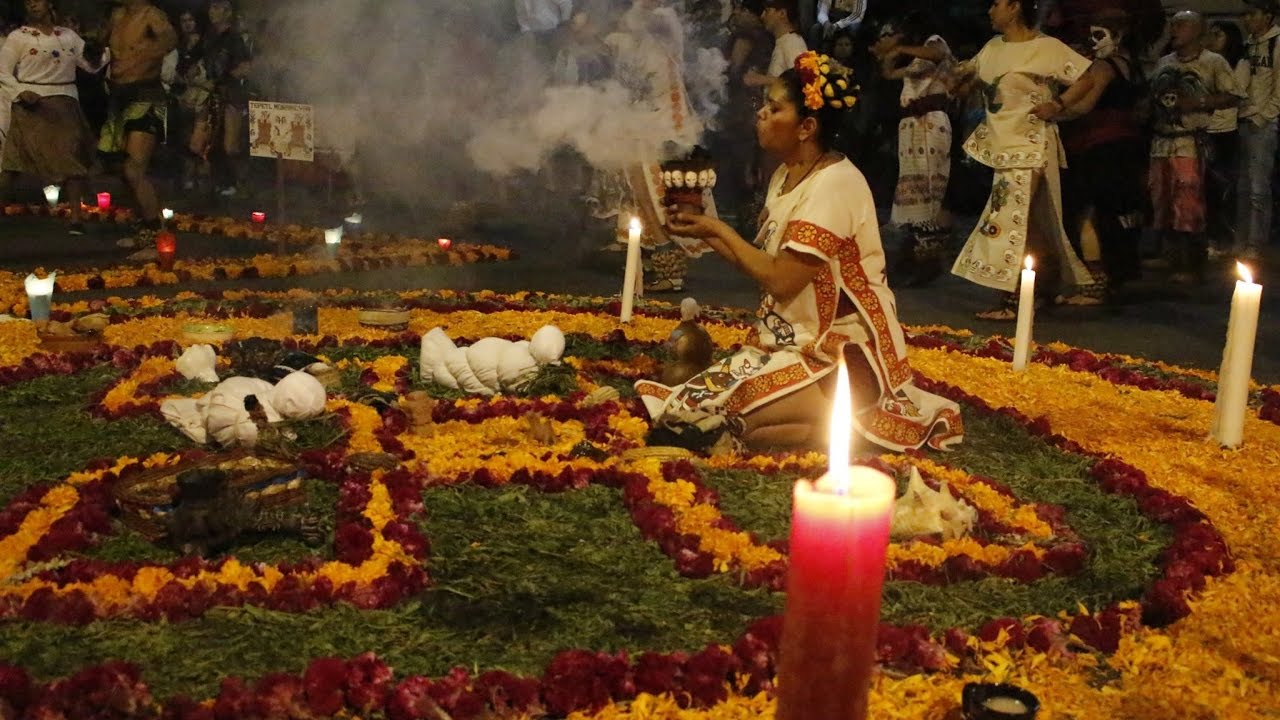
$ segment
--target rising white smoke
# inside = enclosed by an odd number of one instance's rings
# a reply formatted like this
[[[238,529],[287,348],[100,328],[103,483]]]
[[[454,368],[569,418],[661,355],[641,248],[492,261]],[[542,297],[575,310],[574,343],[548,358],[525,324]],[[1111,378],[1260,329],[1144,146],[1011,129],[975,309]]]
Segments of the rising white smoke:
[[[567,82],[544,43],[515,31],[512,0],[285,0],[270,5],[262,24],[269,36],[258,40],[259,64],[275,82],[277,100],[309,103],[315,106],[318,145],[335,146],[348,155],[356,151],[363,184],[372,190],[407,198],[468,198],[485,192],[492,176],[537,169],[562,148],[573,148],[597,168],[614,168],[656,156],[670,140],[687,147],[696,142],[723,100],[725,62],[720,47],[699,47],[686,31],[688,20],[655,0],[631,2],[590,0],[577,5],[588,12],[610,50],[612,73],[584,82]],[[677,64],[693,111],[673,137],[669,107],[634,69],[663,67],[670,56]],[[702,0],[720,7],[726,16],[729,0]]]

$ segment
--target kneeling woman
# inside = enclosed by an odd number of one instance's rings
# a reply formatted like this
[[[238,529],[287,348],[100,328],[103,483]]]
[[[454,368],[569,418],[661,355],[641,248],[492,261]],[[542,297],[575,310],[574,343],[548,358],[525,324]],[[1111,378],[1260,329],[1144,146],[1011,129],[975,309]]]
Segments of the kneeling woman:
[[[671,230],[683,236],[697,237],[759,283],[764,296],[748,346],[679,386],[671,387],[643,380],[636,387],[657,426],[729,430],[750,447],[821,446],[826,443],[837,361],[843,353],[850,368],[858,429],[864,438],[882,447],[898,451],[926,446],[940,449],[962,440],[963,428],[957,405],[914,387],[894,298],[886,283],[879,224],[867,181],[849,160],[829,148],[842,111],[852,104],[846,79],[830,72],[826,58],[807,52],[769,88],[766,104],[757,115],[757,135],[762,148],[784,161],[771,180],[761,227],[754,246],[716,217],[671,212]]]

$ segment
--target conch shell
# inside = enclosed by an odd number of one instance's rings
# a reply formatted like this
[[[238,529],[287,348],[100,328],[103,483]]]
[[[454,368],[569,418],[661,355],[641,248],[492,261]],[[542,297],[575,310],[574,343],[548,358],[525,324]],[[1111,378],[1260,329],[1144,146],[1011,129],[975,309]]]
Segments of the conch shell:
[[[937,492],[933,490],[924,482],[917,468],[913,467],[906,492],[895,504],[891,528],[891,537],[898,539],[930,535],[939,535],[944,539],[955,539],[969,535],[978,514],[975,509],[953,495],[944,481]]]

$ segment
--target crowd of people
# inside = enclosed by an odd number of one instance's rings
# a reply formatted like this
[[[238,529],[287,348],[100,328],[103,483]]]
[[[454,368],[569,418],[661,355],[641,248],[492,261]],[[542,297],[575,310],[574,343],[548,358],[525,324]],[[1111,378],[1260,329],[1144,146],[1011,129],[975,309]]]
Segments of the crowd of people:
[[[978,318],[1013,320],[1013,297],[1025,256],[1032,255],[1041,268],[1043,302],[1084,306],[1104,305],[1147,268],[1166,267],[1172,284],[1203,285],[1217,257],[1257,262],[1272,237],[1273,177],[1280,106],[1276,23],[1280,2],[1251,0],[1244,16],[1207,23],[1197,12],[1182,11],[1167,19],[1143,0],[1109,3],[1063,0],[1048,8],[1029,0],[994,0],[988,14],[995,37],[963,58],[952,47],[972,47],[974,38],[939,32],[925,13],[872,17],[862,1],[736,0],[725,25],[728,99],[711,124],[710,142],[723,178],[716,192],[717,204],[741,230],[755,223],[777,162],[756,146],[756,119],[766,88],[809,49],[823,53],[829,63],[847,70],[861,88],[861,101],[838,116],[831,145],[867,174],[879,207],[891,207],[887,220],[906,235],[904,250],[889,272],[902,284],[927,284],[945,270],[1004,294]],[[653,244],[651,290],[681,290],[688,258],[665,259],[681,248]],[[960,228],[956,218],[977,215],[974,225]]]
[[[1046,301],[1099,306],[1151,264],[1166,263],[1174,283],[1196,285],[1217,256],[1256,259],[1271,237],[1280,83],[1276,0],[1251,0],[1243,18],[1208,23],[1194,12],[1178,12],[1163,28],[1151,22],[1148,1],[1055,0],[1051,9],[1030,0],[996,0],[990,4],[990,42],[953,28],[940,32],[928,14],[868,6],[866,0],[734,0],[727,16],[715,4],[672,0],[514,0],[515,35],[529,40],[551,70],[553,83],[588,83],[611,77],[668,106],[672,140],[683,147],[694,133],[712,150],[721,179],[708,205],[746,232],[759,215],[778,161],[757,147],[756,119],[770,85],[806,51],[818,51],[859,87],[859,100],[833,118],[832,146],[862,170],[889,222],[905,235],[904,250],[889,270],[898,283],[926,285],[945,270],[1008,294],[981,317],[1006,320],[1024,254],[1042,263]],[[144,230],[159,224],[160,204],[149,170],[158,149],[177,159],[182,190],[234,197],[243,183],[247,109],[253,53],[230,0],[215,0],[171,16],[147,0],[123,0],[101,25],[82,29],[76,17],[58,18],[52,0],[23,0],[25,22],[8,33],[0,49],[0,195],[23,173],[63,186],[73,209],[70,232],[82,232],[78,210],[87,175],[115,166],[135,197]],[[602,216],[644,218],[650,290],[682,291],[689,260],[707,248],[673,233],[665,221],[659,176],[647,161],[617,174],[576,173]],[[713,116],[700,117],[685,87],[692,60],[682,36],[723,46],[727,96]],[[977,215],[972,229],[956,220]]]
[[[116,168],[137,202],[140,236],[160,228],[161,206],[150,168],[158,150],[164,147],[181,162],[181,186],[188,191],[203,189],[227,197],[235,195],[247,142],[245,125],[248,103],[246,80],[253,62],[248,39],[238,26],[231,0],[210,0],[204,13],[185,11],[173,18],[148,0],[123,0],[98,27],[82,28],[78,18],[58,16],[52,0],[24,0],[25,21],[0,39],[0,200],[6,200],[17,177],[24,174],[64,187],[71,207],[70,234],[84,234],[80,207],[88,175]]]

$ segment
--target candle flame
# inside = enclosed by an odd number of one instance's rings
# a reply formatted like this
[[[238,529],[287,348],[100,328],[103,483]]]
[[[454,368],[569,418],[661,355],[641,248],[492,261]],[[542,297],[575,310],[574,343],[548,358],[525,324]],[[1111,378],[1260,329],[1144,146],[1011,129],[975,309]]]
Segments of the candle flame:
[[[836,388],[830,426],[829,449],[828,457],[829,467],[828,478],[834,493],[842,495],[849,494],[850,441],[852,432],[852,400],[850,384],[844,358],[838,362]]]
[[[1246,283],[1253,283],[1253,277],[1249,267],[1240,262],[1237,262],[1237,271],[1242,280]]]
[[[56,276],[56,271],[43,278],[38,277],[35,273],[29,274],[24,280],[25,289],[28,295],[50,295],[53,293]]]
[[[629,229],[633,232],[640,232],[641,228],[640,220],[634,216],[630,218]]]
[[[1034,270],[1034,261],[1032,255],[1026,255],[1024,262],[1024,266],[1026,270]]]

